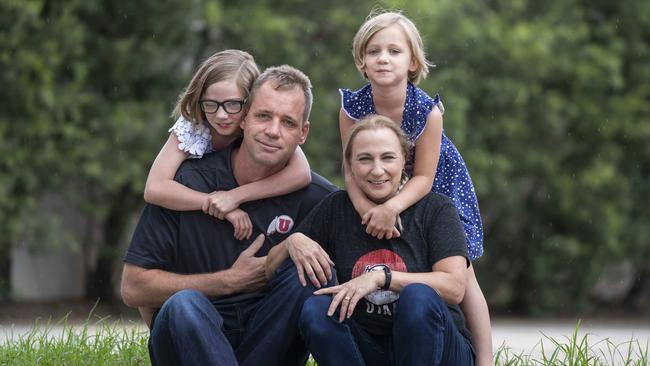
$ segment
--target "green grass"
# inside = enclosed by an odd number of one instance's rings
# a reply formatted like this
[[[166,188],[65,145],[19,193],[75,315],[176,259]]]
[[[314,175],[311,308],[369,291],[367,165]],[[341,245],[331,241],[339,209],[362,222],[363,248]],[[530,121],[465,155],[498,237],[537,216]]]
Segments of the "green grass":
[[[106,317],[92,322],[88,318],[82,326],[73,326],[68,324],[67,317],[54,324],[49,321],[42,325],[38,320],[27,334],[17,334],[13,337],[9,337],[0,344],[0,365],[129,365],[150,365],[147,346],[148,332],[137,327],[123,327],[124,323],[117,321],[109,321]]]
[[[150,365],[147,350],[148,332],[141,327],[125,327],[123,322],[104,318],[92,321],[88,319],[81,326],[71,326],[66,318],[54,324],[49,321],[42,325],[38,320],[28,333],[9,338],[0,343],[0,365]],[[579,335],[580,321],[572,334],[560,340],[544,335],[538,344],[535,356],[514,353],[507,345],[502,345],[495,354],[495,365],[500,366],[555,365],[578,366],[586,365],[593,366],[610,365],[645,366],[650,364],[648,346],[634,340],[616,345],[606,338],[591,344],[591,334]],[[308,366],[316,366],[315,361],[309,360]]]
[[[566,335],[562,341],[545,335],[543,339],[538,343],[540,356],[534,358],[530,355],[513,353],[506,345],[502,345],[495,354],[495,365],[500,366],[556,365],[571,366],[599,366],[614,365],[637,366],[650,366],[648,354],[649,344],[644,345],[633,339],[619,344],[615,344],[607,338],[600,339],[592,344],[590,339],[594,336],[590,334],[579,335],[580,322],[579,320],[571,337]]]

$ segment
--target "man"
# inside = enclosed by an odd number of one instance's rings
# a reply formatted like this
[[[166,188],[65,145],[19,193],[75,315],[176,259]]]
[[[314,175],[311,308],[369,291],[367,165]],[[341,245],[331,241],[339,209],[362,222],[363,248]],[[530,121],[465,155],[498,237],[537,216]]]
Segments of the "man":
[[[267,281],[264,271],[265,256],[271,247],[285,239],[295,225],[326,195],[336,188],[320,176],[312,174],[312,183],[307,187],[287,195],[247,203],[242,206],[249,215],[255,231],[262,233],[252,243],[234,240],[232,227],[227,221],[217,220],[199,211],[178,212],[151,205],[145,207],[124,260],[122,294],[125,304],[138,308],[151,329],[149,350],[153,364],[224,365],[279,365],[304,363],[307,353],[297,333],[297,319],[304,301],[315,289],[313,285],[301,286],[294,266],[288,261]],[[247,115],[242,123],[243,138],[240,144],[202,158],[186,161],[177,171],[176,180],[196,190],[207,192],[225,190],[270,176],[283,168],[298,145],[304,143],[309,131],[308,118],[312,101],[310,80],[300,71],[285,65],[267,69],[253,85],[247,107]]]

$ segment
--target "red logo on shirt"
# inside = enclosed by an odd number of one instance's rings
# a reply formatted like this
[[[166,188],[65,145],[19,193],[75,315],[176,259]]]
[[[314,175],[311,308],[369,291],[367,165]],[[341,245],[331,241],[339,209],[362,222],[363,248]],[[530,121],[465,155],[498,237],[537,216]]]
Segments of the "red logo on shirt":
[[[365,254],[357,260],[353,268],[351,277],[355,278],[368,272],[378,270],[383,270],[384,266],[388,267],[393,271],[408,272],[405,262],[397,253],[386,249],[379,249]],[[393,303],[399,298],[399,294],[389,290],[377,290],[365,296],[366,300],[372,304],[380,306]],[[371,313],[375,311],[375,307],[368,305],[367,312]]]
[[[294,223],[293,219],[289,216],[285,215],[281,215],[276,217],[269,225],[267,229],[267,235],[270,235],[276,232],[283,234],[290,232],[293,227]]]

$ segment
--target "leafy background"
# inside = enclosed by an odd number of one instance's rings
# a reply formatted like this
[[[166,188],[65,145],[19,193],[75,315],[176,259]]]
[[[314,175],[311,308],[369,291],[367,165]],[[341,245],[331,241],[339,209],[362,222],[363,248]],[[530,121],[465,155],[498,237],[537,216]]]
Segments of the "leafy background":
[[[372,8],[402,9],[419,27],[429,59],[437,66],[420,86],[431,94],[440,93],[446,105],[445,130],[463,154],[475,182],[484,221],[486,254],[476,263],[478,276],[493,310],[521,314],[571,314],[602,310],[643,311],[650,298],[649,191],[650,153],[650,2],[642,0],[610,1],[547,0],[543,2],[526,0],[305,1],[150,0],[127,2],[112,0],[0,0],[0,263],[0,300],[9,301],[9,255],[12,245],[28,245],[33,252],[71,248],[84,254],[86,298],[113,298],[118,264],[142,204],[142,193],[147,171],[173,122],[169,115],[176,98],[198,64],[215,51],[236,47],[253,53],[261,68],[286,62],[305,71],[313,80],[315,96],[311,135],[305,147],[313,169],[341,185],[338,124],[339,87],[357,88],[364,83],[351,61],[351,38]],[[630,285],[615,299],[598,299],[593,290],[600,280],[620,281],[615,275],[620,267],[629,268]],[[64,219],[70,210],[81,214],[73,223]]]

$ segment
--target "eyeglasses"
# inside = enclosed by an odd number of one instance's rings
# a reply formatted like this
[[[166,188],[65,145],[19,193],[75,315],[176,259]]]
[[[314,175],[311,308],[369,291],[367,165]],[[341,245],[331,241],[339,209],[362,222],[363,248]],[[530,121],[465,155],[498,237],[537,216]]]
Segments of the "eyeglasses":
[[[245,100],[226,100],[222,102],[217,101],[213,100],[199,100],[201,110],[205,113],[212,114],[218,111],[219,107],[223,107],[224,111],[229,114],[235,114],[241,112],[245,103]]]

